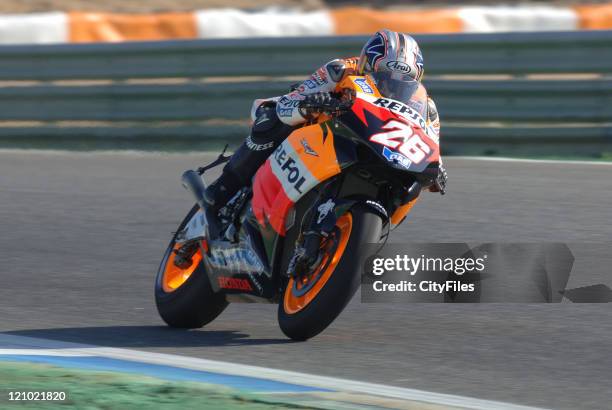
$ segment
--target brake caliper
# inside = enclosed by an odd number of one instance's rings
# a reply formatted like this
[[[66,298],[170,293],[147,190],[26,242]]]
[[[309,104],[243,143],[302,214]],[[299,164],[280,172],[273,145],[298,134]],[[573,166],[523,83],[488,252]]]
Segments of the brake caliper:
[[[288,267],[288,275],[294,277],[299,277],[311,273],[322,261],[324,254],[321,248],[323,241],[328,238],[333,231],[336,223],[336,216],[334,212],[335,202],[330,198],[325,201],[320,201],[317,207],[315,204],[316,213],[311,217],[310,226],[301,236],[301,240],[298,240],[293,256]]]

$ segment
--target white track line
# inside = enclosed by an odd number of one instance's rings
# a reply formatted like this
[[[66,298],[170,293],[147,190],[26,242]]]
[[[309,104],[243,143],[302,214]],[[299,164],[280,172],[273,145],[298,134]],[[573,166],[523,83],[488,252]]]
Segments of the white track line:
[[[513,158],[507,157],[497,157],[475,156],[449,156],[444,158],[449,160],[456,159],[468,160],[485,161],[510,162],[527,163],[559,164],[568,165],[583,165],[612,166],[612,161],[601,161],[595,160],[591,161],[583,160],[574,160],[570,159],[564,160],[540,159]]]
[[[0,349],[0,355],[14,355],[45,356],[50,356],[73,357],[90,357],[93,355],[84,353],[77,351],[65,349],[64,350],[60,349]]]
[[[247,365],[176,355],[117,348],[108,348],[89,345],[85,345],[19,336],[0,334],[0,347],[5,347],[9,349],[0,349],[0,354],[14,354],[19,351],[23,354],[58,354],[64,352],[71,355],[88,355],[142,362],[231,375],[257,378],[345,392],[353,392],[398,399],[415,401],[446,406],[477,410],[542,410],[537,408],[481,399],[425,391],[350,380]]]

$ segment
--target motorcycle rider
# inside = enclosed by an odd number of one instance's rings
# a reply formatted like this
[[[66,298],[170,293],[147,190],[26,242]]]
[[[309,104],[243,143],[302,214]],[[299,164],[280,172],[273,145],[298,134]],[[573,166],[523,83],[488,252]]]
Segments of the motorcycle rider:
[[[332,60],[317,70],[289,94],[255,101],[251,114],[254,120],[251,132],[244,142],[235,152],[223,169],[222,175],[207,187],[203,197],[208,205],[207,214],[209,225],[219,225],[218,212],[241,188],[249,185],[256,172],[272,152],[297,127],[329,109],[339,102],[331,94],[345,77],[351,75],[363,75],[374,72],[393,71],[397,65],[387,63],[402,62],[402,74],[409,81],[421,82],[424,72],[423,57],[417,42],[409,35],[388,30],[381,30],[373,35],[365,44],[359,57]],[[427,122],[438,134],[440,126],[439,116],[434,101],[428,97]],[[437,182],[429,190],[436,192],[444,191],[446,173],[440,161],[440,169]],[[300,103],[306,99],[308,103],[308,109],[300,108]]]

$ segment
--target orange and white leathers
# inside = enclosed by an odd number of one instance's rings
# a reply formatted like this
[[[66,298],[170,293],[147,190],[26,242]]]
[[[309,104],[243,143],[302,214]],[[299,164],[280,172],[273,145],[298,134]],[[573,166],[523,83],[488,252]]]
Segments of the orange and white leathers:
[[[299,102],[307,95],[319,92],[338,92],[337,86],[348,76],[353,75],[358,75],[357,70],[357,65],[358,57],[353,57],[349,58],[332,60],[315,71],[309,78],[304,81],[293,91],[287,94],[280,96],[262,99],[258,99],[254,101],[251,112],[251,119],[255,120],[257,108],[263,103],[268,101],[272,101],[276,102],[276,112],[280,120],[284,123],[291,126],[296,126],[302,124],[306,121],[299,109]],[[428,97],[428,115],[427,122],[439,136],[440,122],[436,106],[432,98]]]
[[[299,109],[299,102],[307,95],[319,92],[339,92],[338,86],[347,76],[358,75],[357,68],[358,56],[344,59],[335,59],[327,63],[314,72],[308,79],[304,81],[292,92],[281,96],[255,100],[251,112],[251,119],[255,120],[257,108],[266,101],[276,101],[276,112],[281,122],[291,126],[297,126],[307,121],[302,115]],[[440,121],[436,105],[433,100],[428,96],[427,122],[439,137],[440,127]],[[394,225],[400,223],[414,205],[418,198],[415,199],[400,207],[392,216],[391,221]],[[440,156],[440,165],[443,160]]]

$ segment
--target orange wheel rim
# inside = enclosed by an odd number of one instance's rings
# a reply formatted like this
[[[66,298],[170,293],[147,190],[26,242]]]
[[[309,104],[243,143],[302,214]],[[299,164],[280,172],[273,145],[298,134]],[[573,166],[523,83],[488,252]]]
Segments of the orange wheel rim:
[[[308,277],[297,279],[291,278],[288,283],[284,294],[283,303],[285,312],[289,314],[294,314],[302,310],[312,302],[326,284],[332,275],[345,251],[352,229],[352,216],[349,212],[338,218],[336,225],[338,236],[338,241],[337,246],[324,256],[319,266]],[[304,292],[300,292],[301,289],[308,289]]]
[[[163,290],[168,293],[173,292],[185,283],[193,273],[201,262],[202,258],[201,250],[199,248],[197,251],[192,257],[192,264],[185,268],[180,268],[173,263],[176,255],[175,251],[179,249],[181,245],[176,243],[166,262],[164,270],[162,282]]]

